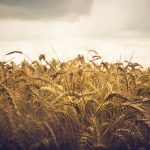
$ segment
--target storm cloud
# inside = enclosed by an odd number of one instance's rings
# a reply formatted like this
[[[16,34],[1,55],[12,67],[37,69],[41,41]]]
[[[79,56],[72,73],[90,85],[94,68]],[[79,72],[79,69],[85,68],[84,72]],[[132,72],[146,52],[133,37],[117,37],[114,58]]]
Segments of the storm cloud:
[[[47,20],[55,20],[59,19],[66,20],[71,20],[73,21],[77,19],[81,16],[84,15],[89,14],[90,11],[92,6],[92,1],[94,0],[79,0],[81,1],[75,0],[0,0],[0,19],[12,19],[31,20],[38,20],[42,19]]]
[[[119,58],[121,49],[123,56],[128,54],[131,59],[130,50],[138,51],[136,58],[144,64],[150,64],[150,0],[0,0],[0,53],[3,51],[6,55],[6,50],[23,50],[31,56],[42,53],[49,53],[50,48],[49,43],[51,43],[57,51],[60,57],[69,57],[74,53],[78,53],[80,52],[75,50],[87,49],[102,49],[105,54],[111,59],[115,58],[115,59]]]
[[[31,27],[34,34],[34,31],[37,38],[37,33],[42,32],[47,35],[47,30],[51,34],[47,36],[53,37],[54,34],[57,34],[60,38],[59,31],[62,36],[69,34],[71,36],[76,36],[76,38],[82,37],[83,38],[91,38],[95,39],[104,38],[128,38],[143,37],[150,38],[150,0],[95,0],[0,0],[0,20],[1,26],[0,33],[7,31],[5,36],[8,40],[10,34],[13,39],[14,29],[20,32],[18,33],[22,33],[22,37],[27,34],[30,35]],[[48,22],[42,21],[44,20],[48,20]],[[0,38],[4,39],[4,36],[0,37]],[[7,22],[11,19],[10,23]],[[82,18],[81,16],[87,16]],[[28,32],[24,32],[25,29]],[[46,30],[45,32],[40,30]],[[65,23],[69,22],[70,24]],[[10,24],[9,26],[6,24]]]

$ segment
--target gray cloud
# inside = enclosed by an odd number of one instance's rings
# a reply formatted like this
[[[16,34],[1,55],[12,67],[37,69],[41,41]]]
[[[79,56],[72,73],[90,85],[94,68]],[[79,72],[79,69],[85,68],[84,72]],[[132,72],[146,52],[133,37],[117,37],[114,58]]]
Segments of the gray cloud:
[[[40,19],[49,20],[54,19],[72,20],[72,21],[78,18],[79,16],[88,14],[90,12],[93,0],[79,0],[81,1],[73,0],[0,0],[0,19],[24,19],[28,20],[33,19],[37,20]]]
[[[0,33],[0,40],[3,39],[29,39],[29,37],[33,38],[42,38],[44,37],[48,39],[51,38],[59,38],[60,36],[64,37],[64,36],[88,39],[88,38],[97,39],[116,38],[120,39],[146,38],[150,38],[150,0],[87,0],[0,0],[0,26],[1,24]],[[77,22],[56,22],[61,20],[76,21]],[[88,17],[84,17],[77,21],[78,18],[83,15],[88,15]],[[43,22],[44,18],[46,20],[56,20],[52,22]],[[1,19],[10,19],[15,19],[5,21]],[[34,21],[27,21],[32,20]]]

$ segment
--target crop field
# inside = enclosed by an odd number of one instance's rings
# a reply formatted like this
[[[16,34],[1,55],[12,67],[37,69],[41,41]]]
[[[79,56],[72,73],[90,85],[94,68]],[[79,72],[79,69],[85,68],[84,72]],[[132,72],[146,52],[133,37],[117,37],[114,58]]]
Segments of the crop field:
[[[42,53],[36,61],[23,60],[20,64],[16,64],[12,61],[6,62],[0,62],[0,150],[150,150],[150,68],[143,68],[140,64],[129,61],[121,61],[113,63],[104,62],[97,52],[90,50],[91,58],[90,60],[86,60],[83,55],[78,55],[76,58],[63,62],[57,59],[47,60],[45,55]],[[8,55],[12,55],[15,53],[19,53],[16,55],[24,55],[19,51],[14,51],[7,54]]]

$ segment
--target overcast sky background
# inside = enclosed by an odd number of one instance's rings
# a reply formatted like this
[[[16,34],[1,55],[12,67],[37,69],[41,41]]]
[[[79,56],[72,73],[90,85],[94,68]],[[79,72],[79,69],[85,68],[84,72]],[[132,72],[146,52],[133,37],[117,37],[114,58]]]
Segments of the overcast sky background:
[[[145,66],[150,66],[150,0],[78,0],[0,0],[0,60],[8,59],[4,55],[9,52],[15,50],[20,50],[27,54],[32,59],[36,59],[39,54],[43,53],[47,55],[48,59],[52,57],[56,57],[52,49],[53,46],[59,58],[63,60],[73,57],[79,53],[87,55],[87,50],[92,49],[98,51],[105,61],[118,61],[121,55],[122,60],[130,59],[134,52],[133,60],[138,62]]]

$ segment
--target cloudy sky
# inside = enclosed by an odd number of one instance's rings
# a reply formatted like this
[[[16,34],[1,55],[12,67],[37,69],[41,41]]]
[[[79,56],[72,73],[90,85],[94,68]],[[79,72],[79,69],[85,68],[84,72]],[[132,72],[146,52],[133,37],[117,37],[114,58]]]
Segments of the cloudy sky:
[[[0,59],[6,59],[5,53],[14,50],[21,50],[28,55],[31,59],[35,59],[41,53],[45,53],[49,58],[56,57],[52,49],[55,50],[59,58],[63,60],[66,59],[71,58],[79,53],[86,55],[88,49],[93,49],[99,52],[102,56],[104,60],[113,61],[119,60],[121,54],[122,60],[126,59],[130,59],[133,54],[133,61],[137,61],[145,66],[150,66],[150,0],[78,0],[0,0]]]

